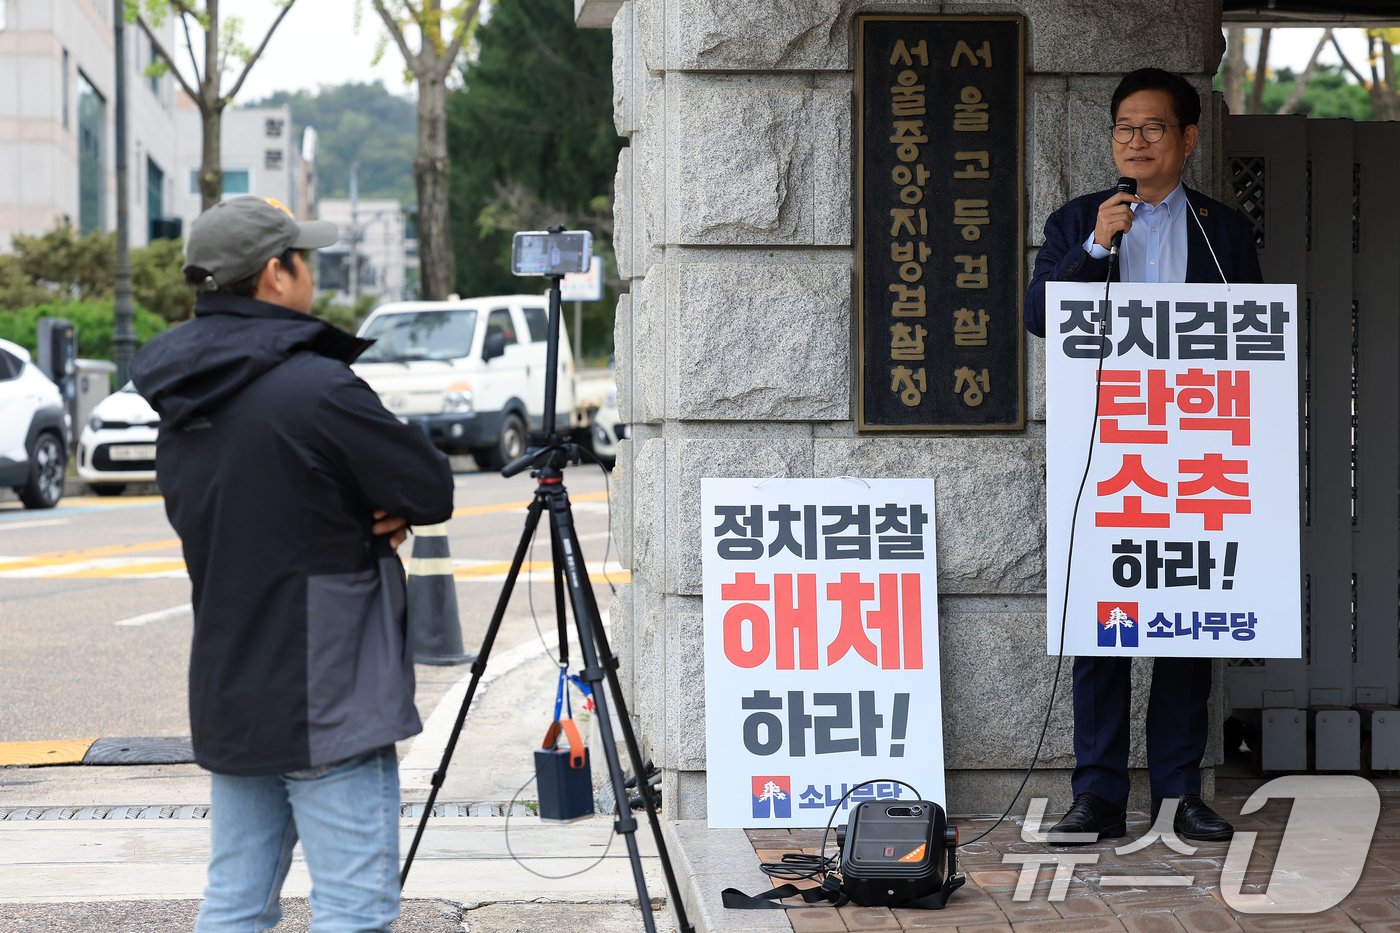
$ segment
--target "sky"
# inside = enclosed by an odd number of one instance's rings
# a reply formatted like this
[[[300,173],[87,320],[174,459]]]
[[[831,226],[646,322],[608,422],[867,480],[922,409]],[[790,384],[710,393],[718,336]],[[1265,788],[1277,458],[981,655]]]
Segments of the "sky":
[[[1274,28],[1271,33],[1269,67],[1274,69],[1287,66],[1298,72],[1305,67],[1323,33],[1321,28],[1290,28]],[[1351,62],[1363,74],[1368,73],[1364,28],[1350,27],[1333,30]],[[1250,28],[1246,33],[1246,56],[1252,68],[1257,55],[1259,30]],[[1329,42],[1319,57],[1321,64],[1340,64],[1340,57]]]
[[[355,0],[295,0],[295,4],[274,33],[267,48],[254,66],[238,98],[243,101],[259,100],[279,90],[314,90],[322,85],[336,85],[353,81],[381,80],[392,93],[409,94],[412,88],[404,84],[402,55],[391,41],[379,65],[370,67],[377,40],[387,33],[368,0],[360,0],[363,12],[358,32],[354,23]],[[224,17],[235,15],[244,19],[244,42],[255,48],[278,13],[276,0],[223,0],[220,7]],[[410,39],[411,46],[416,45],[416,35]],[[187,57],[173,51],[178,60]]]
[[[386,33],[368,0],[359,0],[362,10],[360,29],[356,30],[354,12],[357,0],[298,0],[274,34],[269,45],[253,69],[240,95],[240,101],[259,100],[278,90],[314,90],[319,86],[380,79],[391,92],[410,95],[413,89],[402,82],[402,56],[391,42],[378,66],[370,67],[377,39]],[[1289,66],[1297,71],[1305,66],[1323,30],[1315,28],[1281,28],[1273,30],[1269,67]],[[276,0],[223,0],[221,7],[225,16],[238,15],[246,22],[244,34],[249,45],[257,43],[277,14]],[[1365,71],[1365,44],[1362,29],[1349,28],[1336,31],[1353,64]],[[1257,52],[1258,29],[1247,30],[1248,54],[1251,65]],[[1329,46],[1319,59],[1326,63],[1338,63],[1336,52]]]

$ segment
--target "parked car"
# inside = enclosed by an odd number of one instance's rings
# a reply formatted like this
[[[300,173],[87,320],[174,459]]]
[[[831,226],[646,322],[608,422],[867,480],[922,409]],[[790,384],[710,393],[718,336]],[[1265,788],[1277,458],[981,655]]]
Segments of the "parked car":
[[[155,481],[155,448],[160,418],[129,381],[118,391],[110,395],[95,406],[79,438],[77,472],[80,479],[97,495],[119,495],[129,483],[150,483]]]
[[[13,488],[26,508],[43,509],[54,507],[62,497],[67,456],[67,433],[62,396],[57,386],[34,365],[27,350],[12,342],[0,339],[0,485]]]
[[[594,453],[604,466],[611,470],[615,466],[617,451],[617,443],[628,436],[627,427],[622,421],[617,404],[617,392],[615,388],[608,390],[605,402],[594,415],[591,432],[592,448]]]

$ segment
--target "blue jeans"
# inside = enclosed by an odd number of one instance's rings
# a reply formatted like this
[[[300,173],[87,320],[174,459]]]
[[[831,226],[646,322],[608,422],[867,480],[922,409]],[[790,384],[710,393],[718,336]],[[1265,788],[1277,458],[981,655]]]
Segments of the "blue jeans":
[[[196,933],[253,933],[273,928],[281,918],[280,892],[291,862],[293,849],[300,837],[312,882],[311,896],[312,930],[316,933],[386,933],[399,914],[398,855],[399,787],[395,749],[392,745],[341,762],[279,775],[241,777],[211,773],[211,855],[204,901],[199,912]]]

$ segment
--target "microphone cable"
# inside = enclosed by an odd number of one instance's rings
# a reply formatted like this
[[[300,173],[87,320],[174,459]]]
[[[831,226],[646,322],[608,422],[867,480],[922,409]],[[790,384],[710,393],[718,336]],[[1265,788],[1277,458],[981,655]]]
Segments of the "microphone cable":
[[[1030,763],[1017,790],[1002,813],[993,824],[981,833],[958,846],[962,848],[977,842],[995,830],[1007,817],[1021,795],[1038,761],[1048,729],[1053,710],[1064,661],[1064,645],[1076,525],[1083,494],[1092,465],[1101,399],[1101,377],[1109,343],[1108,324],[1111,311],[1109,292],[1118,258],[1117,244],[1109,253],[1108,271],[1106,276],[1102,312],[1098,327],[1100,342],[1094,386],[1094,407],[1084,466],[1072,511],[1064,578],[1063,597],[1055,670],[1040,734]],[[1121,177],[1116,190],[1135,195],[1136,180]]]

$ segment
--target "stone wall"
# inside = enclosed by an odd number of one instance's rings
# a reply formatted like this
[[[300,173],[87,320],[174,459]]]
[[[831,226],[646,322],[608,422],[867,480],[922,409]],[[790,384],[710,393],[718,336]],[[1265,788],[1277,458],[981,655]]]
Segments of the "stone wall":
[[[936,487],[945,755],[951,812],[1001,812],[1035,748],[1057,662],[1045,656],[1044,349],[1038,338],[1027,340],[1029,424],[1018,434],[858,435],[854,427],[853,28],[857,12],[1019,14],[1027,17],[1026,152],[1027,268],[1033,261],[1047,214],[1073,194],[1110,186],[1116,176],[1108,147],[1108,99],[1121,73],[1148,63],[1183,72],[1206,93],[1200,152],[1188,168],[1188,183],[1218,195],[1221,104],[1207,91],[1222,50],[1219,0],[1129,0],[1111,9],[1077,0],[1027,0],[1023,3],[824,0],[625,0],[613,21],[615,122],[628,144],[618,159],[615,206],[617,263],[631,290],[619,301],[615,336],[619,406],[633,433],[619,452],[613,528],[633,577],[612,605],[614,639],[643,743],[661,769],[668,818],[697,820],[705,815],[704,679],[698,496],[702,477],[934,476]],[[1069,660],[1065,661],[1040,765],[1027,791],[1065,801],[1072,764]]]

